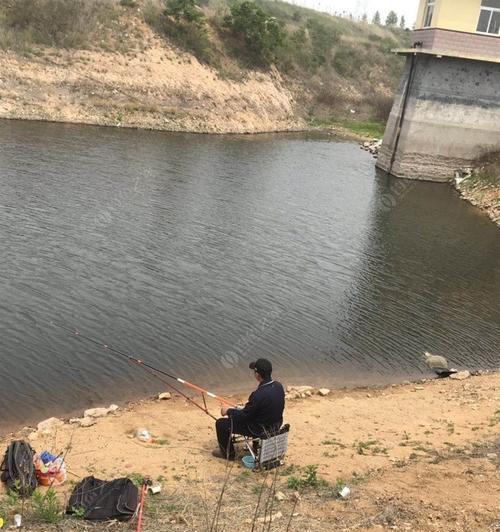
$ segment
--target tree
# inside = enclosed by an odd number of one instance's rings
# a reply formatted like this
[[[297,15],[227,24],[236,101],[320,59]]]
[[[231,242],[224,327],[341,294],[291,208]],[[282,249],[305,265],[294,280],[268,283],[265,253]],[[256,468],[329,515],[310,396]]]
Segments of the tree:
[[[246,48],[258,61],[266,63],[271,61],[274,57],[274,53],[283,43],[285,37],[285,33],[280,23],[273,17],[269,16],[253,1],[246,0],[241,3],[235,3],[230,6],[230,14],[224,18],[224,26],[232,31],[235,36],[242,40]]]
[[[197,4],[195,0],[165,0],[165,7],[166,5],[165,14],[170,17],[171,17],[178,23],[185,23],[200,27],[205,24],[205,18],[203,13]]]
[[[400,21],[400,28],[404,30],[405,28],[406,30],[406,23],[404,15],[402,15]]]
[[[381,17],[379,11],[376,11],[373,18],[372,23],[378,25],[382,24],[381,23]]]
[[[367,15],[365,12],[362,16],[362,22],[366,23],[368,19]]]
[[[398,22],[398,18],[397,14],[393,11],[391,10],[388,14],[386,20],[386,26],[396,26]]]
[[[163,0],[165,5],[164,18],[162,21],[162,30],[180,47],[191,52],[201,61],[209,63],[213,60],[214,56],[213,50],[208,35],[206,19],[196,0]]]

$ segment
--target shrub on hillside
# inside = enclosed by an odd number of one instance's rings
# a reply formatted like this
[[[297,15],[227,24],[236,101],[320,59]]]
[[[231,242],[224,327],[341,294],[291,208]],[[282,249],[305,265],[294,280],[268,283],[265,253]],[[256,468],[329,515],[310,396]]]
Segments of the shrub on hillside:
[[[333,62],[333,65],[336,71],[342,76],[350,78],[355,78],[359,77],[361,69],[366,65],[366,57],[360,49],[350,45],[343,45],[336,50]]]
[[[317,20],[313,19],[308,19],[307,26],[312,48],[312,55],[311,60],[313,68],[324,65],[331,59],[333,49],[340,39],[339,33],[331,28],[328,28],[323,24]]]
[[[205,26],[205,17],[195,0],[166,0],[165,3],[166,7],[165,10],[165,14],[173,19],[177,24],[192,25],[199,27]]]
[[[371,99],[371,102],[373,110],[373,119],[381,122],[386,123],[389,117],[390,113],[392,109],[393,103],[394,98],[392,96],[379,94],[375,94]]]
[[[115,16],[114,6],[111,0],[4,0],[1,5],[0,11],[5,31],[11,31],[16,35],[18,41],[23,40],[25,44],[37,44],[62,47],[75,48],[88,46],[98,38],[102,24]]]
[[[191,52],[199,60],[206,63],[213,63],[214,59],[214,53],[212,44],[208,38],[207,22],[204,14],[196,0],[164,0],[164,9],[159,8],[156,4],[150,1],[145,3],[144,8],[144,18],[147,23],[157,31],[166,35],[178,46],[182,49]]]
[[[240,40],[242,52],[246,52],[253,62],[261,64],[266,64],[274,60],[276,56],[276,52],[283,44],[285,36],[285,32],[281,24],[276,18],[268,16],[255,2],[246,0],[245,1],[231,5],[230,10],[230,14],[225,17],[223,23],[225,28],[229,30],[236,39]]]

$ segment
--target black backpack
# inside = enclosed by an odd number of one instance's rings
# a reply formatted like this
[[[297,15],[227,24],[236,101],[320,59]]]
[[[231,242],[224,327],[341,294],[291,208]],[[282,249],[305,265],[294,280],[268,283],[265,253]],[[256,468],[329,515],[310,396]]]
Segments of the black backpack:
[[[74,489],[68,503],[66,514],[82,513],[81,515],[84,519],[92,521],[103,521],[115,519],[121,521],[128,521],[134,516],[137,509],[139,496],[137,487],[127,478],[121,478],[110,481],[104,481],[91,476],[84,478]]]
[[[37,480],[33,461],[34,451],[28,443],[24,441],[13,441],[8,447],[5,453],[0,469],[1,473],[0,478],[7,486],[8,490],[16,492],[22,497],[30,496],[37,487]]]

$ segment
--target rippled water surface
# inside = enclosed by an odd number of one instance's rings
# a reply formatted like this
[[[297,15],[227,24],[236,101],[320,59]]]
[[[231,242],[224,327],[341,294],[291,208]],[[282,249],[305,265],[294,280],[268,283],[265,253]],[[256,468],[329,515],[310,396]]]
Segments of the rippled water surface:
[[[420,375],[424,369],[419,359],[425,349],[446,355],[457,367],[482,368],[499,366],[500,325],[500,232],[487,218],[458,198],[450,186],[400,181],[376,174],[373,159],[353,143],[294,136],[214,137],[36,123],[0,122],[0,362],[3,374],[0,389],[0,424],[26,423],[54,413],[68,413],[83,406],[153,394],[163,386],[142,371],[49,324],[57,321],[141,357],[167,370],[221,391],[252,388],[247,362],[260,355],[273,359],[276,376],[286,382],[349,385],[393,381]]]

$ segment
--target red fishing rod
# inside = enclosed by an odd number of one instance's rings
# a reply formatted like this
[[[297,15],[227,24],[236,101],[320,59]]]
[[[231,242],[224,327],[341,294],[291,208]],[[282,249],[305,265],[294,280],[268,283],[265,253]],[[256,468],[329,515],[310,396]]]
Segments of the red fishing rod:
[[[50,324],[60,328],[69,332],[73,335],[96,345],[127,360],[135,365],[142,367],[143,369],[192,403],[214,419],[216,419],[208,410],[205,399],[206,395],[230,407],[235,407],[234,403],[223,397],[215,394],[205,389],[186,380],[166,372],[140,359],[136,358],[131,355],[83,334],[77,329],[72,329],[61,324],[51,321]],[[162,378],[160,375],[165,376],[182,384],[198,392],[202,395],[204,406],[200,405],[169,382]]]

